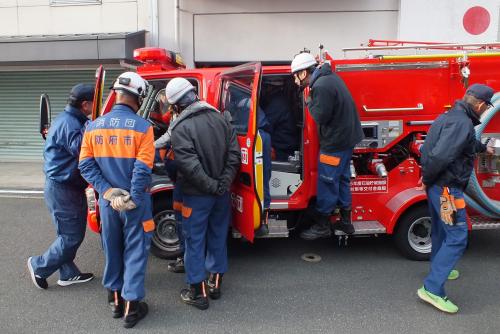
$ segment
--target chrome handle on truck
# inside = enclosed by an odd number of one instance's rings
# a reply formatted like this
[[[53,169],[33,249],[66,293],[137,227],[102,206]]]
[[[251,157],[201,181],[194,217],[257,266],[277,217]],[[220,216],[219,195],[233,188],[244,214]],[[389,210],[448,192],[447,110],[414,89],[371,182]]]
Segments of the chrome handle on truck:
[[[365,112],[378,112],[397,111],[412,111],[423,110],[424,108],[422,103],[418,103],[416,107],[411,107],[391,108],[369,108],[365,105],[363,105],[363,108]]]

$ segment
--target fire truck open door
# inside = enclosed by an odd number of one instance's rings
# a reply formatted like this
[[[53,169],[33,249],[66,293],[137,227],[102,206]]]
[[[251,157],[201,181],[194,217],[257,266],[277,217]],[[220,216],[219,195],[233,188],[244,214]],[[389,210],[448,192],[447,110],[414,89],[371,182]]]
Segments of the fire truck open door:
[[[258,100],[261,72],[261,63],[248,63],[223,72],[218,76],[219,90],[218,108],[223,112],[230,113],[232,118],[231,122],[236,132],[241,151],[242,160],[240,170],[233,184],[231,191],[233,228],[239,231],[243,237],[250,241],[254,240],[254,230],[260,226],[263,212],[263,176],[262,139],[258,133],[257,120]]]
[[[91,120],[95,120],[100,114],[100,112],[102,108],[102,104],[104,84],[105,76],[105,71],[102,65],[101,64],[96,71],[95,78],[96,79],[95,83],[95,87],[93,104],[93,108]]]

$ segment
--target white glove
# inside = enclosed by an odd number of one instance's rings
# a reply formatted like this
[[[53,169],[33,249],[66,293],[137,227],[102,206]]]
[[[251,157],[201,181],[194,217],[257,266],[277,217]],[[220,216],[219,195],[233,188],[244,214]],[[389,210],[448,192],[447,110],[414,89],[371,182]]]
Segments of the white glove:
[[[131,196],[129,195],[125,195],[127,196],[118,196],[114,198],[111,202],[111,205],[114,210],[119,211],[127,211],[135,209],[137,207],[135,203],[131,200]]]
[[[122,196],[128,196],[130,195],[129,192],[120,188],[110,188],[103,194],[103,198],[111,202],[114,198]]]

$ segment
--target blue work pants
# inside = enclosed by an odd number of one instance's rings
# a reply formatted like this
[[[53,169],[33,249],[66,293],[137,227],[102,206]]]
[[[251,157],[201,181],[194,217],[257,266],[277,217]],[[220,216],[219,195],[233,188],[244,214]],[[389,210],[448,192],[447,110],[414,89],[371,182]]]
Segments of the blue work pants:
[[[431,234],[432,242],[431,265],[430,272],[423,283],[426,290],[434,294],[442,297],[446,296],[444,286],[452,269],[454,269],[458,261],[463,254],[467,246],[468,228],[466,220],[466,209],[457,209],[457,223],[454,225],[445,224],[440,217],[440,197],[443,192],[443,187],[432,185],[427,191],[429,209],[432,221]],[[454,188],[450,188],[450,194],[456,198],[463,199],[463,193],[460,189]]]
[[[56,239],[43,255],[33,257],[31,261],[35,273],[41,277],[46,278],[59,269],[60,280],[65,280],[71,278],[80,274],[80,271],[73,261],[76,255],[77,251],[85,236],[87,209],[87,204],[84,190],[76,188],[59,183],[47,178],[45,184],[44,195],[47,207],[51,215],[52,221],[56,230]]]
[[[350,162],[353,150],[350,149],[342,151],[329,153],[324,152],[320,152],[320,157],[318,163],[317,199],[316,210],[323,215],[331,215],[334,210],[338,207],[346,209],[351,207],[352,199],[350,187]]]
[[[183,194],[183,231],[185,239],[185,252],[184,256],[186,275],[186,280],[188,284],[196,284],[201,282],[206,279],[206,272],[215,273],[225,273],[227,270],[227,238],[228,230],[231,218],[231,209],[229,192],[220,196],[212,195],[196,196]]]
[[[100,214],[102,226],[102,243],[105,255],[105,266],[103,278],[103,284],[105,288],[115,291],[120,291],[123,298],[128,301],[135,301],[142,300],[145,295],[144,281],[150,244],[154,229],[154,224],[152,220],[151,203],[151,199],[150,195],[146,195],[142,203],[135,209],[128,211],[119,212],[113,209],[108,201],[101,198],[99,201]]]

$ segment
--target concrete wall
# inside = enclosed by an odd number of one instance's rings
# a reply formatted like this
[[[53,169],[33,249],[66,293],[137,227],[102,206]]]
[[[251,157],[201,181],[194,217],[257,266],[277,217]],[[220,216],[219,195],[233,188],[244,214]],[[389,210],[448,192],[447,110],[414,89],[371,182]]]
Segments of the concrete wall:
[[[64,5],[50,6],[50,0],[0,0],[0,36],[25,35],[51,35],[126,32],[133,32],[141,30],[150,30],[151,22],[149,0],[102,0],[100,4],[70,5]]]
[[[357,1],[341,0],[335,1],[321,0],[297,1],[277,0],[273,1],[257,0],[253,1],[241,0],[226,1],[222,0],[180,0],[180,20],[181,34],[179,48],[188,62],[248,61],[253,60],[281,61],[288,60],[304,46],[315,51],[321,42],[335,56],[342,56],[340,48],[358,46],[371,38],[386,39],[396,39],[397,35],[399,4],[399,0],[382,0],[378,1],[362,0]],[[162,40],[160,44],[167,43]]]

